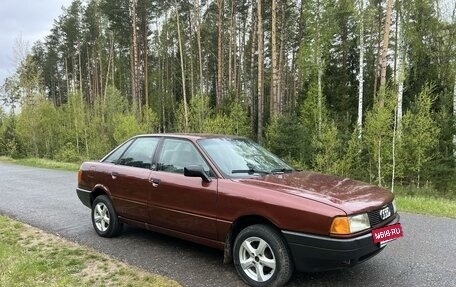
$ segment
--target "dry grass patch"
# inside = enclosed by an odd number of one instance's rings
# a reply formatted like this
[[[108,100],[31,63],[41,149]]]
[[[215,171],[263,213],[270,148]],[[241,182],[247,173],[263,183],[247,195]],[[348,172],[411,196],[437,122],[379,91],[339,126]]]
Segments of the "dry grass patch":
[[[12,220],[0,215],[0,286],[70,286],[156,286],[160,287],[171,286],[180,286],[178,283],[161,276],[151,274],[138,268],[130,266],[122,262],[88,248],[83,247],[59,237],[30,226]]]

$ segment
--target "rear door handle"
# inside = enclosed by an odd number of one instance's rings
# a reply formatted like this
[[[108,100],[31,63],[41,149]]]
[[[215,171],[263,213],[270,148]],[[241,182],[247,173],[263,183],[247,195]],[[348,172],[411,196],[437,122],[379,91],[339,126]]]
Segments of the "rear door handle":
[[[160,183],[161,182],[160,179],[152,178],[151,178],[149,180],[152,184],[153,187],[158,187],[158,186]]]

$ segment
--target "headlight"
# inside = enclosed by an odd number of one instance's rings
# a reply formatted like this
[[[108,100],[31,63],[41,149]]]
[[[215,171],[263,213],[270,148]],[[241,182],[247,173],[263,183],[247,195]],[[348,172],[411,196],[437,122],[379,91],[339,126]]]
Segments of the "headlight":
[[[395,199],[392,201],[393,210],[393,214],[394,214],[398,211],[397,210]]]
[[[333,221],[331,227],[330,233],[335,234],[346,235],[358,232],[367,229],[371,227],[367,213],[357,215],[345,217],[336,217]]]
[[[350,229],[351,233],[362,231],[362,230],[370,228],[370,224],[368,215],[366,214],[368,213],[363,213],[365,214],[361,214],[349,217]]]

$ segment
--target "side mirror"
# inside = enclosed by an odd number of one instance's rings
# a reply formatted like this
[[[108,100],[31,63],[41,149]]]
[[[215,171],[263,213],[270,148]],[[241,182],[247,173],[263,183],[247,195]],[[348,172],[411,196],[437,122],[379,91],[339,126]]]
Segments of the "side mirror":
[[[210,182],[212,181],[201,165],[190,165],[185,167],[184,168],[184,175],[190,177],[201,177],[204,182]]]

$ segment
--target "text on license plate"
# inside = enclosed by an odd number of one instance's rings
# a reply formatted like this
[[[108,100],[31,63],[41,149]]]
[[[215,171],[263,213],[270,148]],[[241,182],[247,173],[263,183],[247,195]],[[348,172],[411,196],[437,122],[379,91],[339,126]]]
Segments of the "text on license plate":
[[[375,243],[376,243],[393,240],[403,236],[403,233],[402,228],[400,223],[396,223],[398,224],[395,224],[380,228],[373,230],[372,231],[372,235],[374,242]]]

